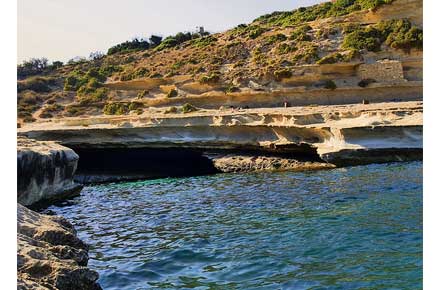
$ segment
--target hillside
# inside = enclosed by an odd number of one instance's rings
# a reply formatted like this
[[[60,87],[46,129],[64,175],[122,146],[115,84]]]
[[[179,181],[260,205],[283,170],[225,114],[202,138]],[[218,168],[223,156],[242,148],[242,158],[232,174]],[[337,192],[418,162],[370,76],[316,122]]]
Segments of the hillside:
[[[279,107],[285,103],[291,105],[318,105],[357,103],[364,100],[375,101],[418,100],[422,98],[422,61],[423,49],[422,0],[338,0],[287,12],[277,12],[259,17],[250,24],[242,24],[226,32],[209,35],[205,33],[182,33],[160,40],[127,42],[109,49],[108,53],[91,60],[81,60],[63,65],[57,63],[34,74],[30,74],[18,80],[18,121],[20,126],[30,123],[68,117],[86,117],[104,115],[144,115],[152,112],[167,113],[185,113],[201,109],[218,109],[222,106],[261,107]]]

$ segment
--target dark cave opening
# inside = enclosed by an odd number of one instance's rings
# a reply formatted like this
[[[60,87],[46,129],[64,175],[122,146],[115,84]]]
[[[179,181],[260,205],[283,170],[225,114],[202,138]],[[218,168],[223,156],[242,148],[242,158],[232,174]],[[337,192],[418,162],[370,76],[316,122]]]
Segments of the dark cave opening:
[[[191,149],[179,148],[77,148],[71,147],[80,157],[76,174],[76,180],[83,183],[112,181],[174,177],[182,177],[204,175],[218,173],[218,171],[213,165],[209,158],[203,156],[203,152]]]

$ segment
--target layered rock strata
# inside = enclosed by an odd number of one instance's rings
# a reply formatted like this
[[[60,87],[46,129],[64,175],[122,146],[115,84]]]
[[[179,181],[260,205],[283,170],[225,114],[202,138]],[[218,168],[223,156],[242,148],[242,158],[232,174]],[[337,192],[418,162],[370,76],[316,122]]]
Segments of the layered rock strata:
[[[138,116],[122,117],[74,118],[48,123],[41,123],[19,129],[20,133],[39,140],[58,140],[64,145],[74,148],[84,148],[104,150],[118,148],[155,148],[194,149],[204,151],[226,150],[231,153],[236,152],[251,151],[263,156],[267,153],[276,154],[290,154],[291,158],[307,155],[325,162],[334,163],[339,166],[368,163],[422,159],[423,121],[423,103],[416,102],[399,102],[325,106],[312,106],[285,108],[269,108],[238,110],[203,110],[187,114],[166,114],[155,112]]]
[[[17,147],[17,175],[18,179],[17,198],[19,203],[28,206],[53,200],[60,199],[78,194],[82,188],[82,186],[74,182],[73,179],[79,157],[73,150],[49,141],[42,142],[19,137]]]

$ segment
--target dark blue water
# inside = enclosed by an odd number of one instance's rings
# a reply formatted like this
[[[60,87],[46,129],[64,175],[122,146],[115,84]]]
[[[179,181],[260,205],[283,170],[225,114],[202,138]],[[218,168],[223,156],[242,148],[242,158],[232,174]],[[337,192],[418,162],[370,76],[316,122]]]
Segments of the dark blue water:
[[[49,209],[68,218],[76,227],[80,237],[91,245],[89,266],[100,273],[100,282],[104,289],[412,289],[422,289],[422,162],[374,165],[305,173],[284,172],[280,173],[234,174],[111,184],[86,187],[80,196],[61,206],[54,206]]]

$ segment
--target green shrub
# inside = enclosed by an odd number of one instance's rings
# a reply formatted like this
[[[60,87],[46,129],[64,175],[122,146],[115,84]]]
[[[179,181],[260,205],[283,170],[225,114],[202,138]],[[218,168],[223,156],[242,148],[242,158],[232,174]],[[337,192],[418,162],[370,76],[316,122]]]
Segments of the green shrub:
[[[133,71],[133,70],[130,66],[130,68],[125,71],[124,71],[119,75],[121,81],[127,81],[131,80],[145,77],[149,75],[150,73],[150,71],[145,67],[140,67]]]
[[[100,87],[101,82],[102,83],[107,79],[106,70],[99,70],[95,68],[91,68],[85,73],[81,71],[77,70],[72,71],[65,79],[64,88],[65,91],[79,91],[83,85],[89,87],[81,89],[83,90],[90,89],[91,86],[96,87],[94,88]]]
[[[324,86],[325,89],[334,90],[337,88],[337,87],[334,81],[330,80],[326,80],[328,81],[325,81]]]
[[[407,19],[401,19],[397,20],[381,21],[374,27],[382,33],[382,38],[386,44],[393,48],[400,49],[407,49],[416,48],[421,49],[423,46],[423,31],[415,26],[412,26],[411,22]]]
[[[110,55],[117,53],[124,52],[145,50],[149,48],[150,46],[149,42],[145,40],[136,38],[131,41],[128,41],[121,43],[109,48],[107,54]]]
[[[202,76],[199,81],[203,84],[213,84],[217,83],[220,79],[220,73],[218,72],[213,72],[207,75]]]
[[[46,106],[43,110],[43,111],[52,113],[62,111],[64,108],[64,106],[57,104],[53,104]]]
[[[41,107],[40,102],[42,101],[41,99],[35,92],[31,91],[26,91],[18,95],[17,104],[17,114],[18,118],[21,118],[32,117],[32,114]]]
[[[129,105],[126,103],[106,103],[103,110],[104,114],[109,115],[123,115],[128,113],[129,111]]]
[[[120,66],[118,65],[102,65],[99,69],[99,74],[106,77],[110,76],[115,73],[118,72],[120,72],[124,69]]]
[[[299,62],[312,63],[319,59],[318,52],[318,48],[315,46],[305,46],[307,47],[302,47],[301,50],[298,50],[295,55],[294,55],[292,60],[295,62]]]
[[[56,80],[54,78],[48,77],[31,77],[25,80],[17,82],[17,91],[20,92],[27,90],[32,90],[32,91],[41,93],[44,92],[48,92],[52,91],[50,86],[52,86],[56,84]]]
[[[269,26],[292,26],[318,19],[345,15],[355,11],[370,9],[376,9],[382,5],[390,3],[394,0],[337,0],[332,2],[327,2],[308,7],[301,7],[293,11],[283,12],[276,12],[262,16],[254,20],[254,23],[258,23]]]
[[[171,66],[171,69],[176,70],[180,69],[180,68],[186,64],[186,62],[181,60],[176,62]]]
[[[401,19],[395,20],[382,21],[373,26],[370,26],[365,28],[357,26],[358,27],[349,27],[343,41],[343,48],[358,49],[366,49],[372,51],[379,51],[382,43],[384,43],[389,46],[396,49],[403,49],[408,50],[412,48],[422,49],[423,45],[423,31],[420,29],[412,25],[408,19]]]
[[[140,92],[139,92],[136,97],[137,99],[141,99],[145,97],[145,96],[149,94],[149,92],[145,90],[144,90]]]
[[[86,113],[86,109],[82,106],[78,105],[67,105],[65,108],[66,115],[69,116],[78,116],[82,115]]]
[[[370,51],[379,51],[382,42],[381,39],[381,34],[378,30],[373,27],[364,28],[356,29],[345,36],[343,42],[342,47],[348,49],[355,49],[359,50],[362,49],[366,49]]]
[[[266,65],[267,59],[267,55],[262,52],[261,48],[256,47],[252,52],[252,58],[253,62],[254,62],[259,65],[262,66]]]
[[[230,93],[239,92],[240,90],[240,88],[236,86],[235,86],[232,84],[228,84],[226,88],[225,87],[225,91],[226,93]]]
[[[297,51],[299,49],[294,45],[286,43],[281,43],[277,48],[277,53],[280,54],[285,54]]]
[[[198,109],[192,105],[188,103],[187,103],[183,105],[182,108],[182,112],[184,113],[188,113],[198,111]]]
[[[34,122],[37,120],[31,116],[27,116],[23,118],[23,122],[28,123]]]
[[[291,40],[298,41],[310,41],[312,40],[311,36],[306,33],[312,29],[309,25],[304,25],[296,29],[291,33],[290,38]]]
[[[135,111],[139,109],[142,109],[144,106],[144,104],[140,102],[131,102],[128,106],[128,110],[131,111]]]
[[[338,29],[337,29],[333,27],[328,27],[321,29],[316,32],[316,38],[321,39],[327,39],[332,35],[334,35],[338,33]]]
[[[172,48],[190,40],[197,39],[201,38],[201,35],[197,33],[191,33],[189,32],[185,33],[179,32],[174,36],[170,36],[166,38],[157,46],[155,48],[156,51],[161,51],[168,48]],[[196,45],[202,45],[200,46],[208,45],[212,42],[216,41],[216,38],[206,37],[206,39],[200,39],[197,43],[196,41]]]
[[[168,48],[172,48],[178,45],[180,43],[173,37],[167,37],[162,43],[155,48],[155,50],[160,51],[161,51]]]
[[[41,118],[52,118],[53,116],[52,114],[48,112],[42,111],[39,115],[38,117]]]
[[[265,32],[265,31],[266,30],[259,26],[250,26],[249,28],[248,37],[252,39],[256,39],[257,38]]]
[[[190,44],[198,48],[201,48],[209,46],[217,42],[217,38],[216,38],[212,36],[207,36],[209,37],[204,37],[193,39]]]
[[[167,94],[167,98],[173,98],[178,96],[178,91],[175,89],[171,89]]]
[[[284,34],[283,34],[279,33],[277,34],[271,35],[265,39],[265,44],[267,45],[271,45],[278,42],[282,42],[288,39],[287,38]]]
[[[173,106],[174,107],[171,107],[164,112],[166,114],[173,113],[177,113],[178,111],[178,109],[177,108]]]
[[[88,80],[92,79],[96,79],[99,82],[105,82],[106,78],[106,75],[102,74],[99,70],[95,68],[91,68],[85,73],[84,78],[84,79]]]
[[[79,78],[75,76],[71,75],[65,78],[64,87],[64,91],[77,91],[81,84],[79,83],[81,82]]]
[[[335,53],[328,55],[324,57],[317,61],[317,64],[332,64],[340,62],[344,60],[344,57],[339,53]]]
[[[99,88],[93,91],[88,91],[87,93],[79,94],[78,95],[78,100],[81,105],[89,105],[99,103],[106,100],[107,99],[108,89],[104,88]]]

